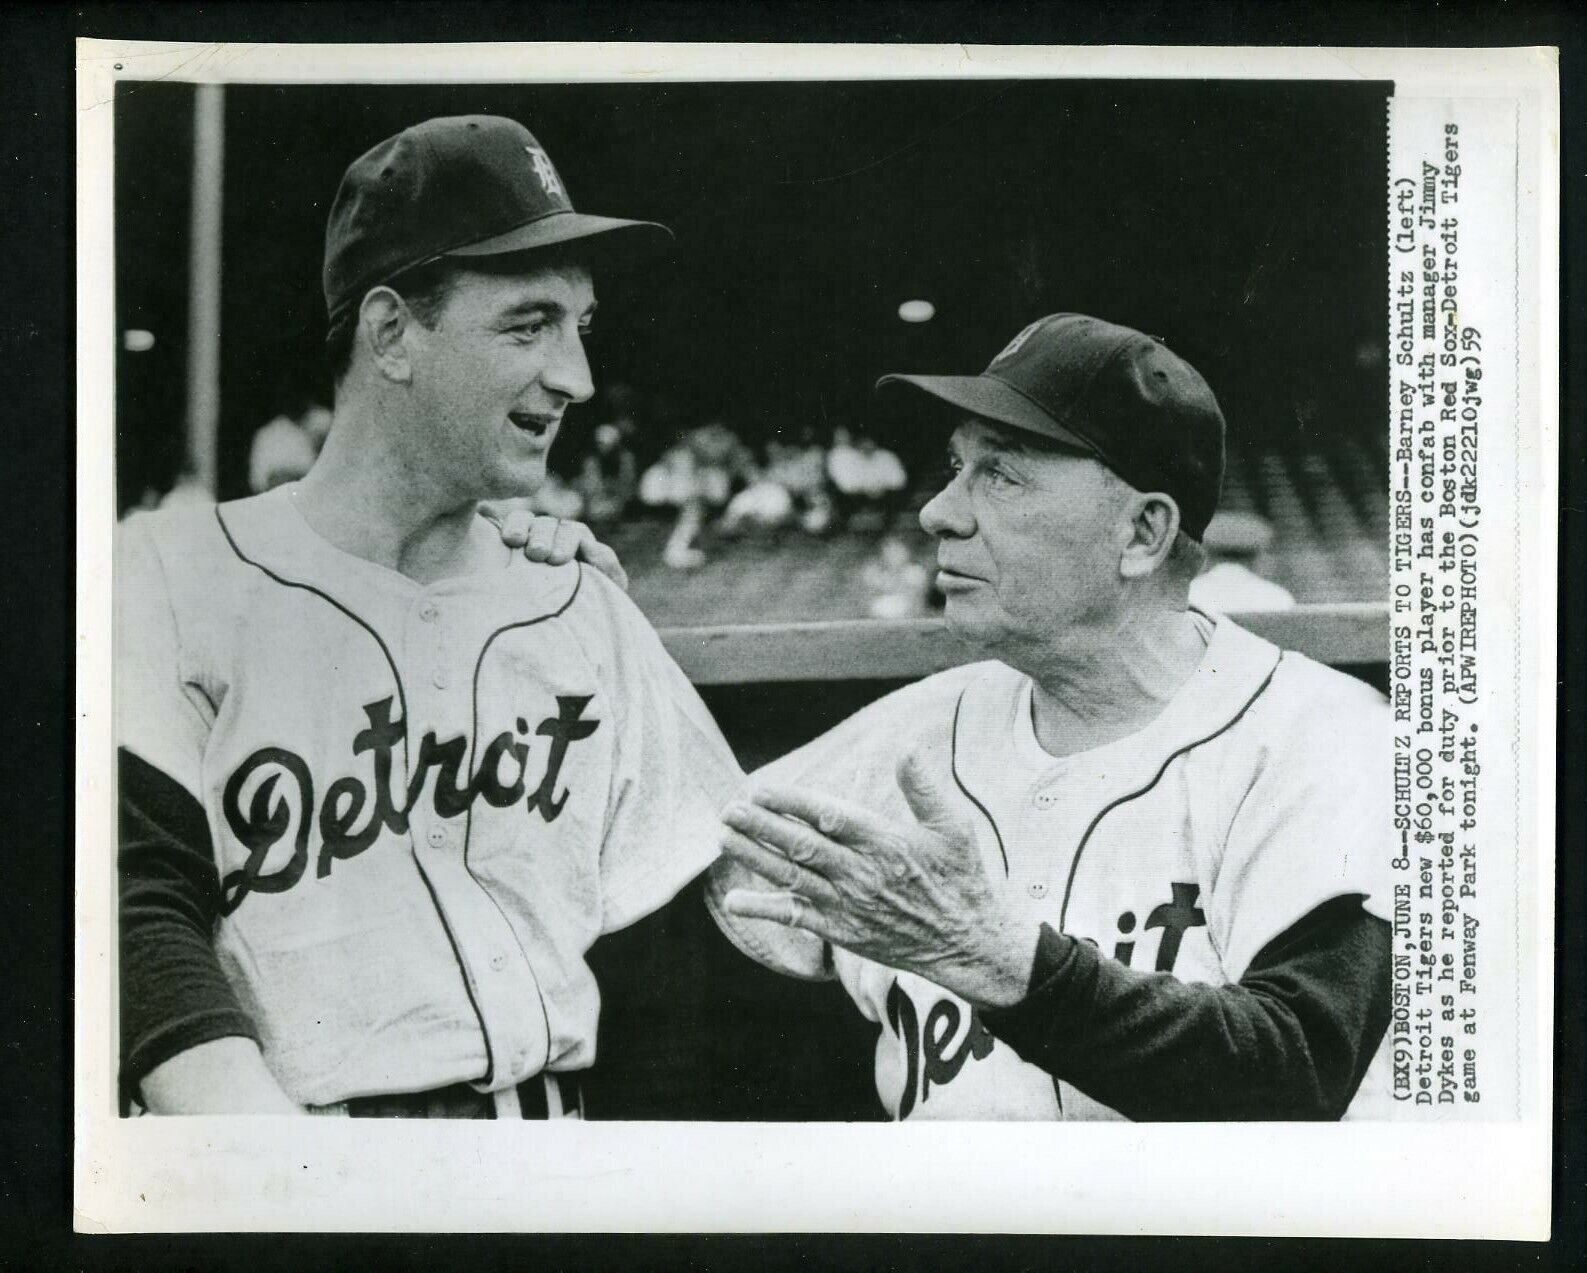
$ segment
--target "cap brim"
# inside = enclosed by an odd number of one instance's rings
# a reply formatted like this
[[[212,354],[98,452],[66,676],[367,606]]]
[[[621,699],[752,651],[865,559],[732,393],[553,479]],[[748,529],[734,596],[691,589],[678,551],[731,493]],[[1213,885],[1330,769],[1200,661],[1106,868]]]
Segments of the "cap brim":
[[[615,218],[572,212],[556,212],[499,235],[443,253],[446,257],[477,257],[502,255],[545,248],[597,237],[602,238],[601,251],[603,255],[620,244],[623,250],[633,249],[641,256],[657,255],[671,245],[672,232],[659,223]]]
[[[877,381],[875,389],[879,399],[899,409],[913,401],[918,404],[923,396],[933,409],[950,417],[955,413],[971,415],[1042,436],[1057,443],[1094,455],[1097,449],[1083,438],[1058,424],[1029,398],[1003,381],[991,376],[944,376],[889,374]]]

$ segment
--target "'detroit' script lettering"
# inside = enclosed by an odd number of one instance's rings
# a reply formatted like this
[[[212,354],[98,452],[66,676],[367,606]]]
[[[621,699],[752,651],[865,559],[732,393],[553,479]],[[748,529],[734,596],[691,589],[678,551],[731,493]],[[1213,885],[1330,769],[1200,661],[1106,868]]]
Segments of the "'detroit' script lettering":
[[[369,849],[384,829],[403,836],[433,768],[437,774],[432,797],[435,812],[445,819],[464,813],[481,797],[490,807],[506,808],[524,799],[526,812],[554,822],[567,802],[568,790],[555,791],[570,745],[594,734],[601,721],[582,717],[591,696],[557,696],[558,714],[542,720],[532,733],[551,740],[546,766],[538,786],[526,798],[529,726],[517,718],[516,733],[502,731],[485,746],[474,774],[463,777],[468,743],[462,735],[440,742],[431,731],[423,735],[407,787],[399,804],[392,796],[393,751],[405,738],[405,721],[392,718],[392,697],[364,705],[368,723],[352,740],[352,754],[371,753],[374,767],[373,807],[363,816],[371,794],[362,779],[348,775],[331,781],[316,807],[314,778],[306,762],[291,750],[273,746],[257,749],[234,770],[223,790],[222,810],[227,826],[249,853],[243,868],[228,873],[222,882],[222,914],[233,912],[249,892],[278,893],[294,888],[307,868],[311,829],[317,821],[321,842],[315,870],[316,878],[328,877],[335,861],[352,858]],[[291,859],[276,871],[262,872],[269,853],[291,829],[294,819],[290,803],[276,791],[283,776],[296,785],[299,809]],[[251,778],[272,769],[258,784],[244,810],[240,796]],[[510,779],[501,776],[506,761]]]

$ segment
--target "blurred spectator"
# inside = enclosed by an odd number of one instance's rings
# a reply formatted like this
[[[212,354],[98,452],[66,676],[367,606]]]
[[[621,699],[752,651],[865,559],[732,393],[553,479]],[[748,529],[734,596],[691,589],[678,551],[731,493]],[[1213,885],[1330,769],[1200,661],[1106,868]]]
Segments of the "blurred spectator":
[[[250,491],[260,493],[285,483],[295,481],[307,474],[318,455],[318,449],[309,432],[289,415],[278,415],[255,431],[250,447],[248,470]]]
[[[794,512],[793,500],[778,471],[783,449],[780,443],[774,440],[767,443],[765,449],[766,464],[749,474],[748,483],[731,497],[716,527],[726,537],[735,537],[747,528],[778,532],[792,520]]]
[[[681,446],[664,455],[641,479],[640,499],[650,506],[675,506],[679,514],[662,552],[662,563],[674,569],[692,569],[704,564],[706,554],[694,545],[704,526],[705,512],[703,501],[694,494],[693,459],[686,447]]]
[[[731,498],[717,525],[722,534],[731,537],[740,534],[747,526],[771,531],[780,530],[792,521],[794,514],[794,503],[791,495],[786,488],[772,478],[768,472],[755,480]]]
[[[852,442],[847,430],[841,428],[835,433],[833,446],[827,457],[827,472],[837,493],[838,512],[845,524],[856,530],[881,530],[889,523],[907,483],[907,475],[897,455],[879,446],[873,437],[864,434]]]
[[[1270,551],[1275,533],[1270,523],[1256,514],[1231,510],[1218,512],[1207,526],[1202,541],[1208,555],[1208,568],[1190,585],[1189,600],[1200,608],[1226,613],[1294,608],[1296,600],[1288,590],[1264,576],[1272,569]]]
[[[833,431],[832,444],[825,457],[826,473],[839,493],[845,490],[843,483],[849,481],[850,477],[863,462],[850,431],[846,427],[838,426]],[[839,479],[840,473],[844,475],[842,483]]]
[[[619,438],[626,448],[632,449],[639,431],[638,408],[638,395],[631,386],[618,382],[607,387],[603,395],[603,414],[599,417],[604,424],[610,424],[618,430]]]
[[[583,499],[586,519],[597,528],[619,521],[636,492],[637,480],[635,460],[618,423],[610,421],[597,426],[593,433],[592,450],[584,459],[574,486]]]
[[[734,495],[718,525],[724,534],[735,535],[747,525],[778,531],[796,521],[806,533],[822,534],[831,523],[831,503],[827,493],[824,469],[824,453],[818,445],[796,445],[774,438],[766,445],[766,464],[758,476],[744,489]]]
[[[876,618],[894,619],[919,616],[925,613],[928,582],[928,572],[922,564],[915,560],[909,548],[901,538],[890,535],[882,541],[877,555],[865,563],[861,571],[862,582],[873,595],[868,605],[869,613]]]
[[[310,402],[299,418],[300,425],[308,435],[314,447],[316,455],[322,450],[332,424],[333,416],[330,409],[318,403]]]
[[[757,474],[753,454],[730,427],[717,419],[691,430],[685,440],[695,459],[697,492],[712,512],[726,506],[735,489],[753,480]]]
[[[705,560],[705,554],[695,543],[710,517],[727,506],[736,485],[752,482],[756,475],[752,455],[731,429],[719,421],[712,421],[690,431],[641,476],[639,488],[640,501],[652,507],[678,507],[678,519],[663,552],[664,563],[679,570],[699,567]]]
[[[585,502],[579,491],[575,489],[553,470],[548,469],[545,481],[527,500],[527,505],[532,513],[567,519],[578,519],[584,514]]]
[[[642,503],[651,507],[681,507],[695,495],[694,458],[686,444],[681,440],[665,451],[655,463],[644,471],[638,487],[638,496]]]
[[[213,506],[216,502],[215,496],[192,468],[184,468],[178,475],[174,485],[158,501],[158,507],[162,509],[185,506]]]
[[[801,429],[797,444],[773,443],[770,458],[771,475],[790,493],[798,514],[801,528],[809,534],[823,535],[831,526],[833,519],[832,502],[826,475],[826,452],[816,441],[812,429]]]

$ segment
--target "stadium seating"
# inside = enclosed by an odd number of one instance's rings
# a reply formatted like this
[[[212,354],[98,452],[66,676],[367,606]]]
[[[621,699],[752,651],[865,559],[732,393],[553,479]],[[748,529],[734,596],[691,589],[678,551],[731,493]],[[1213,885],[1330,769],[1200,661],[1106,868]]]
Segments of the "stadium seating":
[[[1370,441],[1344,439],[1327,449],[1279,450],[1247,445],[1231,450],[1223,506],[1266,516],[1276,531],[1268,573],[1301,603],[1382,602],[1387,596],[1387,456]],[[877,550],[875,535],[838,534],[824,541],[789,532],[774,542],[756,538],[708,545],[708,561],[695,571],[668,570],[659,560],[667,525],[653,519],[630,522],[606,532],[630,571],[632,596],[658,627],[848,619],[866,616],[868,596],[859,579],[861,565]],[[898,517],[895,529],[928,563],[934,550],[909,513]]]

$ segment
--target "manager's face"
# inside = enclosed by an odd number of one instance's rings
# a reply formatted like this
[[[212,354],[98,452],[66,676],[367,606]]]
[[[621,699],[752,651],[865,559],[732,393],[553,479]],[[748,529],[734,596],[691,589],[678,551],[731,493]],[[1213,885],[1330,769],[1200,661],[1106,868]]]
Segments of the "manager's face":
[[[950,481],[920,512],[921,526],[938,539],[938,584],[946,598],[945,619],[952,633],[989,653],[1013,654],[1059,642],[1076,624],[1104,622],[1116,610],[1122,595],[1120,556],[1132,533],[1121,481],[1097,460],[1081,453],[1057,449],[1034,435],[969,416],[954,430],[949,445]]]
[[[458,269],[431,325],[412,332],[413,389],[426,431],[421,440],[426,468],[468,499],[507,498],[530,494],[545,481],[547,457],[568,405],[587,400],[594,392],[584,346],[596,306],[591,276],[581,265],[560,263],[506,274]]]

